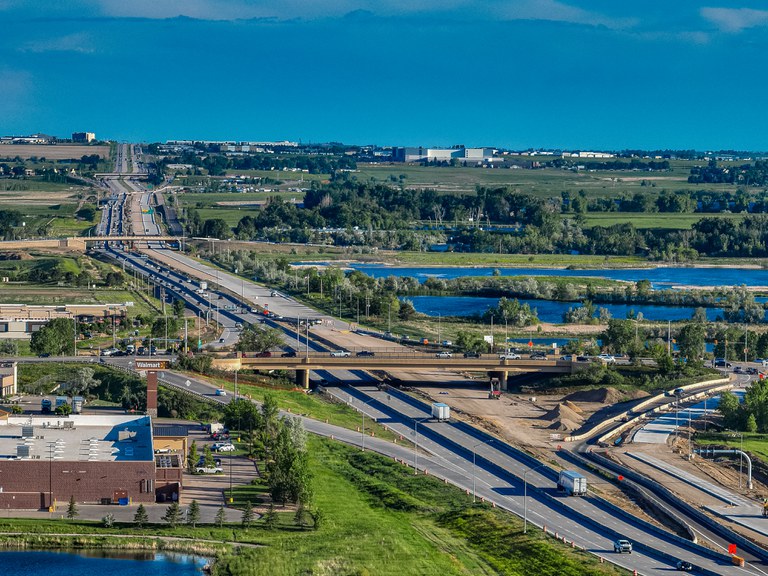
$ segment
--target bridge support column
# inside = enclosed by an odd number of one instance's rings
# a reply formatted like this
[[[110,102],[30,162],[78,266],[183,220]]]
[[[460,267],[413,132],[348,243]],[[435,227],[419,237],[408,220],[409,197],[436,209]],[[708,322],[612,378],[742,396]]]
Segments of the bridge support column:
[[[157,399],[158,395],[158,375],[156,371],[148,371],[146,375],[147,379],[147,414],[153,417],[157,417],[158,410],[157,407],[158,403]]]
[[[309,377],[310,371],[305,369],[297,369],[296,372],[295,382],[297,386],[302,388],[306,390],[309,389],[310,380]]]
[[[508,379],[509,371],[493,371],[489,373],[489,378],[492,379],[494,378],[498,379],[501,392],[502,391],[507,391],[508,387]]]

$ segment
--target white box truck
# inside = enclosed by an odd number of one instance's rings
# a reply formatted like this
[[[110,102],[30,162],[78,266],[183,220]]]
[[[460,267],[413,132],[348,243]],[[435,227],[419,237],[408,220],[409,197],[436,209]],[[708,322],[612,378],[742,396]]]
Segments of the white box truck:
[[[438,421],[442,421],[450,419],[450,408],[447,404],[443,403],[432,403],[432,417],[438,420]]]
[[[207,281],[200,281],[199,286],[200,286],[200,290],[204,292],[205,291],[208,289],[208,285]]]
[[[78,414],[82,413],[82,409],[84,402],[84,398],[81,396],[74,396],[72,400],[72,409],[73,413]]]
[[[565,491],[568,495],[575,496],[587,495],[587,479],[577,471],[560,471],[558,482],[558,490]]]

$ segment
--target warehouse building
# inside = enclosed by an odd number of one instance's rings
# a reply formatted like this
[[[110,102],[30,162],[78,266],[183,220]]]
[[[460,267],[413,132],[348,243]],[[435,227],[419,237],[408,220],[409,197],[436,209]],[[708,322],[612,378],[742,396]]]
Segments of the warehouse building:
[[[181,491],[183,454],[155,452],[152,422],[150,416],[120,415],[73,415],[67,418],[47,415],[40,417],[10,417],[0,420],[0,509],[42,509],[65,504],[72,496],[78,503],[101,504],[134,504],[178,500]]]

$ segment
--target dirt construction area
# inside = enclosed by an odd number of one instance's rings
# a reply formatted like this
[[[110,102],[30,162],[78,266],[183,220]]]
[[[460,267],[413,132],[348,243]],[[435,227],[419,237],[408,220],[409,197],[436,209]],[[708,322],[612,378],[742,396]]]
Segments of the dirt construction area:
[[[32,157],[45,158],[50,160],[71,159],[79,159],[83,156],[97,154],[103,158],[108,158],[110,154],[110,147],[97,145],[93,146],[79,145],[45,145],[41,144],[37,145],[9,144],[2,144],[0,147],[0,157],[9,158],[21,157],[23,159],[27,159]]]

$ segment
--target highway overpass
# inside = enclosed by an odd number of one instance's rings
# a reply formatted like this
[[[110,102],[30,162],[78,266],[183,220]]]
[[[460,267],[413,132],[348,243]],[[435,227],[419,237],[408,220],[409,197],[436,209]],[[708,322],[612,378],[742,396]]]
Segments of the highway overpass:
[[[39,249],[64,249],[84,251],[92,244],[106,241],[113,242],[167,242],[180,241],[179,237],[166,235],[136,236],[120,235],[122,236],[99,236],[25,240],[5,241],[0,241],[0,251]]]
[[[498,378],[503,390],[507,388],[507,380],[510,373],[530,373],[571,374],[574,369],[574,363],[566,360],[501,360],[497,358],[439,358],[433,355],[398,355],[355,357],[331,357],[326,354],[321,356],[313,355],[302,357],[287,358],[243,357],[214,359],[213,366],[220,369],[232,371],[244,369],[263,370],[295,370],[297,385],[309,388],[309,371],[326,370],[353,370],[372,371],[377,370],[434,369],[452,372],[470,371],[479,372],[487,372],[489,376]]]

